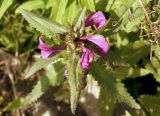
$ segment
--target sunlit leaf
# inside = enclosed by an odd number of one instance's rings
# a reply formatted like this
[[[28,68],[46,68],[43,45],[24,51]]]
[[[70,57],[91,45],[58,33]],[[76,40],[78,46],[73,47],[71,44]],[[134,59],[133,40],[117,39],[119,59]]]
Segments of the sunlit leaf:
[[[117,82],[114,76],[113,78],[113,75],[109,74],[105,68],[105,67],[101,65],[102,66],[98,65],[94,65],[92,68],[91,73],[93,77],[97,80],[99,84],[107,88],[107,90],[111,93],[113,97],[115,97],[118,102],[123,102],[130,106],[131,107],[136,109],[140,109],[140,105],[137,103],[136,102],[133,98],[127,91],[123,84],[121,82]]]
[[[12,5],[13,1],[11,0],[3,0],[3,1],[0,6],[0,19],[1,19],[6,10]]]
[[[28,105],[32,103],[33,102],[37,101],[37,99],[41,97],[45,91],[46,91],[51,87],[56,86],[60,84],[64,81],[64,75],[63,77],[64,69],[64,64],[63,64],[60,62],[57,63],[53,65],[48,66],[47,73],[40,77],[40,78],[37,83],[32,90],[31,93],[29,93],[26,97],[24,102],[23,105]]]
[[[25,19],[31,24],[31,26],[35,28],[43,34],[49,37],[52,37],[55,33],[58,34],[63,34],[67,32],[66,28],[63,26],[57,23],[52,21],[52,22],[48,20],[37,16],[27,11],[28,10],[21,9],[21,11],[20,11]]]
[[[60,54],[57,54],[54,56],[46,59],[42,58],[37,59],[37,60],[33,65],[27,72],[25,78],[28,78],[39,70],[49,65],[49,64],[53,64],[61,60],[62,60],[59,55]]]
[[[20,106],[24,101],[24,98],[20,97],[16,99],[11,102],[6,106],[5,105],[4,111],[11,111],[16,108]]]
[[[15,12],[16,13],[20,13],[20,9],[25,9],[29,11],[36,10],[36,9],[40,9],[41,7],[41,9],[45,7],[44,2],[43,0],[33,0],[25,2],[18,7]]]

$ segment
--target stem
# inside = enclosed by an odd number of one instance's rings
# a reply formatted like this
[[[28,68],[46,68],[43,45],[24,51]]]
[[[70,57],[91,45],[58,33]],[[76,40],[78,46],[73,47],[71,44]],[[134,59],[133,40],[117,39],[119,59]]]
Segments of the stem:
[[[20,39],[16,38],[16,47],[15,56],[18,57],[19,53],[19,40]]]
[[[14,77],[10,70],[9,65],[7,65],[7,70],[8,76],[11,82],[11,85],[13,90],[14,98],[17,99],[18,98],[17,91],[15,85]],[[21,107],[18,108],[14,111],[16,111],[16,115],[18,116],[22,116],[23,114],[21,108]]]
[[[142,8],[147,21],[154,36],[155,41],[159,42],[158,43],[159,48],[160,46],[160,42],[158,36],[158,32],[157,34],[158,30],[152,25],[152,23],[147,12],[147,11],[144,6],[144,1],[143,0],[139,0],[140,4]]]

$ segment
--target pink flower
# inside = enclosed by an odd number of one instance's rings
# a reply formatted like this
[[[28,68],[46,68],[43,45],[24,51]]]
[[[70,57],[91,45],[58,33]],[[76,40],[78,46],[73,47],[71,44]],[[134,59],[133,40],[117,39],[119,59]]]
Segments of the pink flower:
[[[83,38],[83,39],[91,42],[97,45],[97,46],[101,51],[101,53],[106,54],[109,49],[109,45],[105,38],[101,35],[96,34],[94,35],[88,35],[84,37]]]
[[[42,58],[47,58],[52,55],[65,49],[67,47],[65,45],[57,46],[58,47],[53,47],[49,45],[44,43],[43,38],[43,36],[40,36],[39,39],[39,43],[38,47],[41,51],[41,54]]]
[[[85,27],[86,27],[90,26],[95,25],[98,29],[105,25],[107,21],[103,13],[104,12],[99,11],[97,12],[93,12],[89,14],[86,18],[85,23]]]
[[[83,55],[82,55],[80,63],[82,68],[86,69],[90,68],[92,62],[94,57],[94,52],[87,48],[83,48]]]

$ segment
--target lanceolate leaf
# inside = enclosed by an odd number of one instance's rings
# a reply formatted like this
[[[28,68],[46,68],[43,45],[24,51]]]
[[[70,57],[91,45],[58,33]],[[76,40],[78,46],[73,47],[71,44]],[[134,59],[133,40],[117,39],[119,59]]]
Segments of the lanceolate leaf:
[[[49,65],[49,64],[53,64],[57,62],[58,61],[62,60],[62,57],[61,59],[59,54],[56,54],[56,55],[50,58],[44,59],[45,58],[41,58],[37,59],[37,60],[34,64],[28,71],[25,77],[26,78],[30,77],[32,75],[38,71],[39,70]]]
[[[68,53],[67,69],[68,73],[68,80],[70,88],[70,94],[71,110],[74,115],[75,113],[75,112],[77,104],[80,94],[82,88],[81,85],[82,87],[81,81],[82,83],[81,79],[84,78],[80,76],[82,76],[82,71],[78,69],[77,71],[77,68],[80,63],[78,61],[77,56],[75,51],[72,52]]]
[[[81,12],[79,16],[77,16],[76,20],[75,18],[74,28],[75,32],[78,28],[79,30],[82,26],[83,28],[83,25],[85,17],[86,11],[86,7],[84,7]]]
[[[24,101],[24,98],[20,97],[14,100],[5,107],[3,111],[7,112],[5,111],[11,111],[16,108],[20,106]]]
[[[95,0],[87,0],[87,4],[89,8],[91,11],[95,11]]]
[[[5,12],[11,5],[13,2],[12,0],[3,0],[2,4],[0,6],[0,20],[1,18]]]
[[[27,11],[28,10],[21,9],[21,12],[23,16],[31,25],[31,26],[35,28],[43,34],[49,37],[52,37],[55,33],[58,34],[63,34],[67,32],[66,28],[60,24],[56,23],[57,22],[52,22],[48,20],[37,16]]]
[[[43,95],[43,93],[49,89],[49,87],[54,86],[56,86],[60,84],[64,81],[64,75],[63,77],[64,69],[64,64],[63,64],[60,62],[57,63],[53,65],[55,66],[52,65],[48,66],[47,73],[40,78],[40,81],[39,79],[36,85],[35,85],[31,93],[29,93],[25,99],[25,102],[22,104],[27,105],[28,105],[32,103],[33,102],[34,102]]]
[[[67,6],[68,0],[56,0],[55,2],[54,0],[52,4],[54,5],[52,7],[51,18],[55,21],[59,23],[62,23],[63,16],[65,12]]]
[[[91,71],[91,73],[95,79],[99,82],[99,84],[106,87],[108,91],[113,95],[111,96],[114,96],[118,102],[123,102],[130,106],[131,107],[136,109],[140,109],[140,107],[133,98],[127,91],[123,84],[121,82],[117,82],[116,80],[117,79],[112,76],[114,75],[109,74],[106,70],[104,66],[97,65],[93,65]]]
[[[43,0],[33,0],[25,2],[17,8],[15,12],[18,13],[20,12],[20,9],[25,9],[29,11],[35,10],[40,8],[44,8],[45,7],[44,2]]]

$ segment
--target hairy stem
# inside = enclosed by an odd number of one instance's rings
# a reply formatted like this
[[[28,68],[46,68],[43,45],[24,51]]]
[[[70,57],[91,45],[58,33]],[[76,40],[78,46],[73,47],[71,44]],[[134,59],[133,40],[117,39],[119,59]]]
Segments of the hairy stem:
[[[152,21],[151,21],[146,9],[145,9],[144,5],[144,1],[143,0],[139,0],[140,4],[142,8],[147,21],[154,36],[155,41],[157,41],[159,48],[160,46],[160,41],[158,37],[157,29],[152,25]]]

